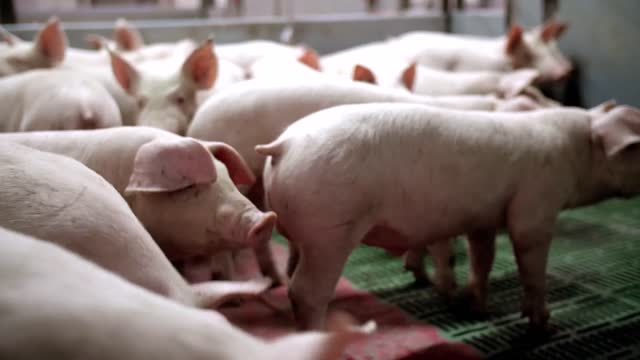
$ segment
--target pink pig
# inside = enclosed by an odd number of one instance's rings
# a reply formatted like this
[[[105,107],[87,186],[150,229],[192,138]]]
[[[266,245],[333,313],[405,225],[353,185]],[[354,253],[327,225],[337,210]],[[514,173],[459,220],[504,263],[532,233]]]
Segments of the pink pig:
[[[263,179],[268,206],[279,214],[278,228],[290,241],[293,276],[289,292],[299,326],[304,329],[323,327],[327,303],[331,300],[336,282],[351,251],[361,242],[395,251],[417,249],[466,233],[469,239],[471,269],[470,290],[478,309],[485,304],[488,276],[492,265],[496,230],[505,226],[510,234],[524,291],[522,310],[535,330],[545,329],[549,314],[546,305],[545,268],[556,215],[563,209],[586,205],[614,196],[632,196],[640,192],[640,151],[636,145],[640,143],[640,110],[621,106],[609,111],[608,106],[597,110],[558,109],[519,113],[494,113],[440,109],[419,105],[397,104],[366,104],[339,106],[312,114],[291,125],[276,141],[256,148],[259,153],[269,156]]]
[[[269,241],[276,218],[275,213],[262,213],[236,189],[236,184],[251,184],[255,177],[240,156],[233,148],[223,143],[198,141],[173,134],[157,129],[142,127],[123,127],[111,129],[83,131],[0,134],[0,141],[10,141],[20,143],[34,148],[75,158],[105,178],[124,197],[135,214],[170,260],[182,261],[201,256],[209,256],[221,250],[261,246]]]
[[[339,358],[349,344],[366,336],[367,330],[354,328],[349,319],[344,316],[333,318],[330,325],[333,332],[296,334],[269,341],[262,340],[248,334],[231,324],[219,312],[190,308],[165,299],[130,283],[55,245],[0,228],[0,283],[3,289],[0,293],[0,306],[3,310],[0,314],[0,357],[7,359],[45,359],[56,360],[84,358],[98,360],[124,359],[133,360],[162,359],[197,360],[286,359],[315,360],[330,360]]]
[[[96,173],[73,159],[55,154],[38,151],[15,143],[0,141],[0,170],[4,183],[0,191],[0,225],[18,231],[58,244],[144,288],[188,306],[214,307],[233,297],[255,295],[265,290],[270,283],[267,279],[248,282],[210,282],[190,286],[181,277],[114,188]],[[16,259],[23,263],[26,259],[35,263],[32,252],[29,256]],[[48,281],[42,281],[43,287],[49,286]],[[57,274],[63,268],[58,268],[53,273]],[[95,285],[89,282],[85,286]]]

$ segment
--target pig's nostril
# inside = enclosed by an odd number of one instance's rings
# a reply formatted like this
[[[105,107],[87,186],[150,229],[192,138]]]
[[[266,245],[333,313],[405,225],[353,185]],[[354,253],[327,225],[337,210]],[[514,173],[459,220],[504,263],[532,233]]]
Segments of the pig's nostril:
[[[269,212],[264,214],[260,220],[253,226],[249,232],[248,237],[251,246],[256,246],[260,244],[269,240],[271,236],[272,231],[276,223],[277,219],[277,215],[273,212]]]

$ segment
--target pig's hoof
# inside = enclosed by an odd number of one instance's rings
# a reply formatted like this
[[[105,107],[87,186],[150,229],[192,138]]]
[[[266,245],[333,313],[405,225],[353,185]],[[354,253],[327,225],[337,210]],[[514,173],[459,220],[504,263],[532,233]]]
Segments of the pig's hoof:
[[[487,309],[486,300],[482,295],[477,293],[473,287],[469,286],[463,288],[460,294],[461,301],[466,305],[469,312],[477,316],[486,316],[488,313]]]
[[[419,277],[414,277],[414,282],[411,284],[415,287],[421,287],[419,288],[428,287],[432,285],[432,284],[428,277],[424,276],[417,276]]]
[[[557,333],[558,329],[548,323],[540,324],[535,324],[531,323],[528,328],[527,335],[528,338],[534,341],[546,341],[556,333]]]

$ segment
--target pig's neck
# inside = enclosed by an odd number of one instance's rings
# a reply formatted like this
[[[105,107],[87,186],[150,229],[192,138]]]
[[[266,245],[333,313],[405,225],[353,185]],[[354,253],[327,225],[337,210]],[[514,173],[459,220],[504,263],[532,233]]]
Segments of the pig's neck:
[[[576,184],[575,191],[570,198],[565,208],[572,208],[584,206],[596,203],[610,197],[618,195],[618,191],[616,189],[615,180],[611,171],[608,167],[604,153],[594,148],[594,144],[590,141],[589,148],[589,165],[584,169],[587,171],[577,172]]]

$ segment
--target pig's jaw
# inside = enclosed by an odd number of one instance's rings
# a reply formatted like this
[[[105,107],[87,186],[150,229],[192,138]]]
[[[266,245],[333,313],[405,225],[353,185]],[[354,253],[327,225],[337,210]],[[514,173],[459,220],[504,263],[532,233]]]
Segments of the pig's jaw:
[[[602,149],[597,148],[598,144],[593,144],[591,150],[592,154],[589,169],[590,173],[578,174],[576,181],[577,186],[569,198],[565,208],[572,208],[589,205],[612,197],[624,196],[622,187],[619,181],[619,174],[611,166],[607,158]]]

